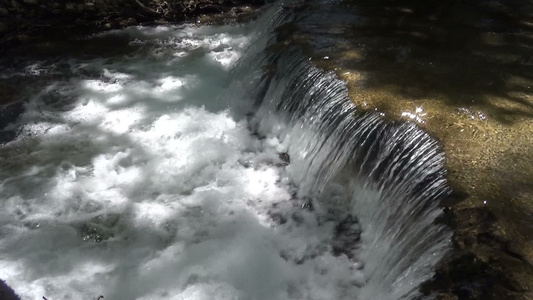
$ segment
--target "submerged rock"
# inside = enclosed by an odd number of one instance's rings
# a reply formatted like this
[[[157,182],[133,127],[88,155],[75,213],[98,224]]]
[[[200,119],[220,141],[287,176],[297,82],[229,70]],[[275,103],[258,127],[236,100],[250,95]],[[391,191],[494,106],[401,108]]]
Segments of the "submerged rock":
[[[5,300],[20,300],[20,298],[18,296],[11,287],[10,287],[2,280],[0,280],[0,299]]]

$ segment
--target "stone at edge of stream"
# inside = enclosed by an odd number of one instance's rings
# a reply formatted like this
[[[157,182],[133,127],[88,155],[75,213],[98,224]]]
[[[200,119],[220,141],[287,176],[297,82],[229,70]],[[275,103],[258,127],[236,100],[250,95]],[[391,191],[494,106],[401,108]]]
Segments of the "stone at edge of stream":
[[[21,300],[11,287],[8,286],[4,281],[0,279],[0,299],[5,300]]]
[[[99,0],[88,0],[82,5],[70,0],[60,0],[39,2],[32,0],[14,0],[10,1],[0,1],[0,53],[10,51],[14,47],[31,43],[47,41],[83,36],[88,34],[135,25],[174,24],[190,21],[207,22],[232,22],[245,20],[253,17],[257,8],[265,4],[265,0],[197,0],[185,1],[171,0],[167,1],[149,0],[136,1],[122,0],[103,1]]]

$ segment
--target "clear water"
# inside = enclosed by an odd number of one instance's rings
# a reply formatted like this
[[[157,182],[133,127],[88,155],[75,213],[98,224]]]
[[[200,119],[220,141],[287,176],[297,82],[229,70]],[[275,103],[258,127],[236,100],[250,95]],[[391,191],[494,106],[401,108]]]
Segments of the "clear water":
[[[43,87],[28,94],[24,113],[6,129],[18,130],[18,137],[0,146],[0,276],[24,299],[95,299],[102,294],[107,299],[401,299],[417,296],[417,285],[432,276],[432,268],[445,251],[449,234],[431,223],[440,212],[434,200],[446,191],[440,176],[443,158],[429,138],[412,125],[388,126],[374,115],[356,119],[341,82],[307,65],[297,52],[280,57],[262,52],[273,38],[272,29],[287,17],[274,7],[258,20],[243,26],[130,28],[104,34],[128,39],[131,51],[104,58],[76,56],[29,62],[24,68],[4,70],[1,76],[52,76]],[[268,81],[260,66],[274,62],[280,66],[276,76]],[[401,143],[407,151],[396,149]],[[391,161],[390,152],[399,157]],[[406,158],[412,163],[398,164]]]

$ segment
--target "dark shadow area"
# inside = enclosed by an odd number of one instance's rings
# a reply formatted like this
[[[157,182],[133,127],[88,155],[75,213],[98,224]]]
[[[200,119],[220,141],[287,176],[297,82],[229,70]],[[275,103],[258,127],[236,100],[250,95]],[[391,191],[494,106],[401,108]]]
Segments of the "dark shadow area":
[[[20,300],[20,299],[14,291],[2,280],[0,280],[0,299],[5,300]]]
[[[182,76],[186,77],[189,73],[215,83],[221,80],[210,71],[204,71],[196,67],[195,61],[207,55],[209,50],[202,46],[192,50],[179,43],[179,38],[171,35],[164,38],[156,38],[141,30],[133,28],[129,31],[116,32],[76,39],[33,44],[31,48],[24,48],[11,52],[0,58],[0,146],[16,138],[23,123],[17,121],[31,101],[38,99],[37,104],[43,111],[70,111],[80,94],[72,91],[78,90],[91,93],[92,96],[99,98],[111,97],[115,92],[99,91],[84,86],[85,81],[98,80],[108,85],[119,81],[138,82],[145,84],[147,88],[154,89],[161,85],[161,79],[174,75],[176,69],[184,70]],[[149,101],[158,101],[162,104],[158,106],[150,106],[150,112],[168,110],[168,105],[159,99],[154,99],[147,95],[142,97],[130,92],[125,94],[130,100],[112,105],[116,110]],[[203,96],[218,97],[221,91],[216,89],[198,89],[193,87],[180,92],[184,100],[179,102],[181,106],[186,106]],[[135,63],[139,61],[145,61],[144,67],[152,68],[150,72],[139,72]],[[177,61],[173,61],[175,51],[187,51],[188,55]],[[106,75],[107,71],[123,73],[128,78],[119,80],[111,75]],[[212,106],[207,105],[207,109],[216,111],[227,108],[222,102],[219,108],[214,101]],[[159,60],[165,60],[167,63],[156,66]],[[119,63],[128,60],[131,64]],[[177,33],[182,27],[176,27]]]
[[[217,23],[229,23],[242,22],[255,18],[259,8],[265,3],[260,0],[198,0],[186,1],[170,0],[166,1],[150,0],[130,0],[96,1],[92,0],[79,3],[66,0],[62,0],[55,2],[44,2],[20,0],[0,2],[0,53],[8,53],[38,46],[48,43],[75,42],[76,38],[90,34],[137,25],[149,26],[165,24],[178,24],[186,22]]]
[[[363,74],[361,89],[376,89],[389,88],[407,99],[436,98],[453,107],[469,107],[474,105],[501,123],[509,124],[520,118],[533,116],[533,100],[531,96],[533,89],[533,5],[530,1],[515,0],[487,1],[472,0],[422,1],[411,0],[393,1],[389,0],[371,1],[346,0],[334,6],[320,4],[320,10],[313,9],[310,15],[300,22],[303,31],[311,34],[311,41],[321,56],[328,55],[343,67]]]
[[[515,251],[509,242],[505,232],[499,223],[499,217],[486,208],[480,207],[455,210],[447,210],[442,221],[455,229],[453,240],[455,250],[439,265],[433,278],[422,286],[421,290],[425,295],[437,294],[437,299],[491,299],[495,300],[504,299],[527,299],[528,290],[524,288],[527,278],[518,274],[531,274],[533,267],[525,261],[525,258]]]

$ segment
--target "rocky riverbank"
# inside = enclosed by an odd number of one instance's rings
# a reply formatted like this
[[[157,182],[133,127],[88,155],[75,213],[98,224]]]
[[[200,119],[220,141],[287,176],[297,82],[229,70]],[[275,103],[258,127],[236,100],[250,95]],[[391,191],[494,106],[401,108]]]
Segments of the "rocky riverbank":
[[[26,0],[0,0],[0,53],[8,51],[18,45],[29,45],[33,42],[70,39],[80,35],[105,30],[141,24],[159,24],[177,23],[191,20],[208,22],[213,20],[224,21],[235,21],[253,14],[256,8],[265,3],[260,0],[187,0],[183,1],[169,0],[90,0],[80,1],[62,0],[48,1]]]

